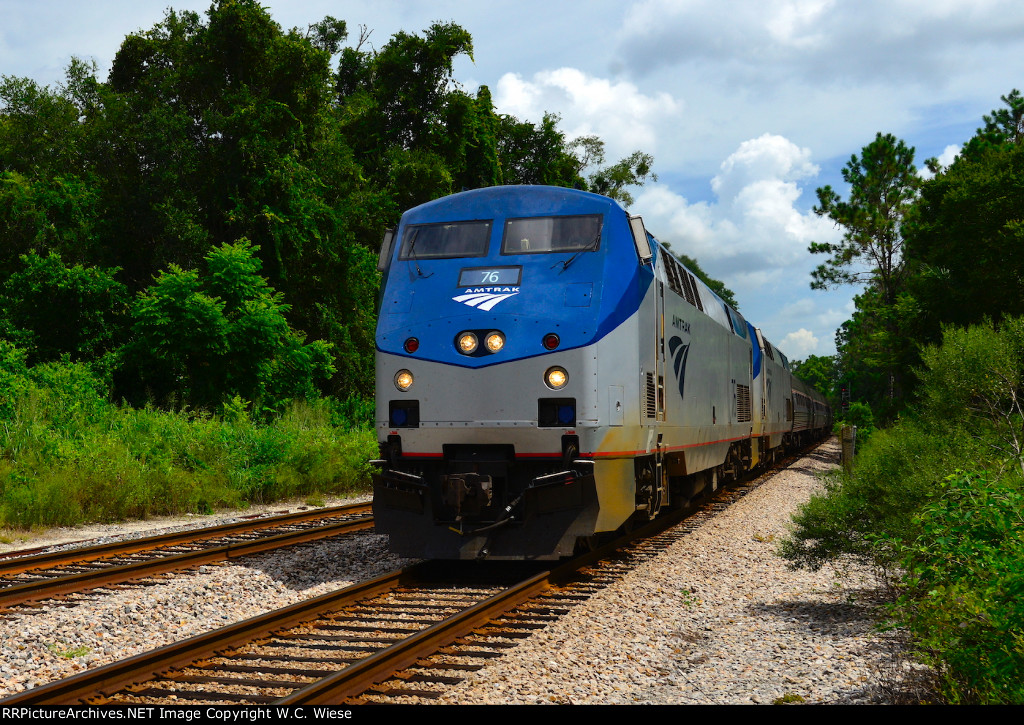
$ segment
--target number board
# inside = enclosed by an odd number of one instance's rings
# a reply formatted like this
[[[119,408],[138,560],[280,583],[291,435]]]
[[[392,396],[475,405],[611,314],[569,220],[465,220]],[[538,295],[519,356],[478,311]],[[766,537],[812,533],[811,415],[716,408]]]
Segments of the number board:
[[[498,267],[463,268],[460,272],[458,286],[463,287],[491,286],[496,285],[520,285],[522,266],[505,266]]]

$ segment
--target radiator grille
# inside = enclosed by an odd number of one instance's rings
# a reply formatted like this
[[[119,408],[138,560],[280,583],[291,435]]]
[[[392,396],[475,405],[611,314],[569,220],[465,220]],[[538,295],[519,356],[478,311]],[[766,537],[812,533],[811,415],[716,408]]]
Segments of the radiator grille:
[[[747,422],[751,421],[751,403],[750,390],[749,386],[737,384],[736,387],[737,416],[737,422]]]

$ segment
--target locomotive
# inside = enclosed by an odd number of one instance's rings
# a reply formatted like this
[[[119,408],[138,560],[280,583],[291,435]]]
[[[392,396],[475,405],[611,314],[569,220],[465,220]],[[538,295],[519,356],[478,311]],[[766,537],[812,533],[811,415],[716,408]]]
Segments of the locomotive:
[[[561,187],[503,186],[457,193],[413,208],[384,236],[378,265],[383,277],[376,334],[376,426],[381,454],[375,465],[373,505],[376,530],[389,535],[391,550],[403,556],[458,559],[552,559],[567,556],[606,533],[650,519],[773,459],[783,449],[829,433],[832,415],[822,396],[792,375],[786,356],[648,234],[639,216],[631,216],[611,198]]]

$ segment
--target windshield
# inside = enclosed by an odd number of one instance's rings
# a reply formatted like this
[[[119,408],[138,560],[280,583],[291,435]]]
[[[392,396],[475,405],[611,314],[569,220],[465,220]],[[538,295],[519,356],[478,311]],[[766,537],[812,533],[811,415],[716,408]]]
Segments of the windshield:
[[[487,256],[492,224],[491,220],[417,225],[407,227],[404,234],[399,259],[410,260],[436,258],[477,257]]]
[[[513,219],[506,221],[502,246],[502,254],[515,254],[569,252],[598,249],[599,244],[602,218],[600,214],[580,216],[536,217]]]

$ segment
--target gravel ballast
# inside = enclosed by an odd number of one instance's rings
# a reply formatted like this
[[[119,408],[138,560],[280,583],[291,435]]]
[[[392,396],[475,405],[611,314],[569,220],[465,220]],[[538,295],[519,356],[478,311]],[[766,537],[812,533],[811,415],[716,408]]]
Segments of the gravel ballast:
[[[893,642],[874,630],[876,611],[869,603],[874,581],[863,571],[790,571],[775,553],[796,508],[818,485],[816,474],[836,464],[838,445],[829,442],[591,598],[451,690],[440,701],[446,703],[628,703],[661,704],[771,703],[781,699],[831,703],[883,702],[878,686],[883,672],[891,671]],[[72,607],[47,606],[33,612],[9,612],[0,617],[0,697],[278,608],[382,573],[407,563],[387,553],[383,536],[359,535],[247,558],[239,564],[205,567],[164,579],[152,586],[86,594]]]
[[[876,583],[866,572],[848,568],[840,578],[830,566],[818,572],[790,571],[776,553],[796,509],[819,485],[817,474],[838,464],[838,446],[833,440],[780,473],[656,557],[642,565],[500,659],[449,692],[442,703],[709,704],[769,704],[782,699],[815,703],[863,703],[884,701],[878,687],[883,672],[891,671],[893,642],[875,631],[877,610],[869,604]]]

